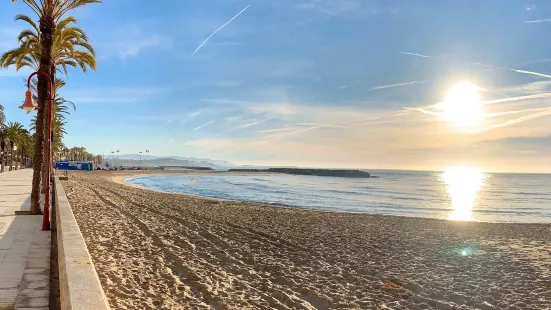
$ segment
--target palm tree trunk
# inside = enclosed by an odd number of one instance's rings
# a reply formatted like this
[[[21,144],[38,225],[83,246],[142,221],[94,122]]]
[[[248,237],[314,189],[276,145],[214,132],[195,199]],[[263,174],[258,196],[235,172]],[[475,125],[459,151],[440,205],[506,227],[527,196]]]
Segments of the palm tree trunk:
[[[0,160],[1,172],[4,172],[5,162],[4,158],[5,156],[5,143],[3,139],[0,143]]]
[[[50,133],[50,123],[52,123],[53,113],[52,114],[52,119],[48,119],[48,112],[46,109],[44,119],[44,134],[45,138],[44,149],[44,162],[46,162],[48,157],[46,156],[49,154],[50,161],[46,164],[43,167],[42,175],[42,179],[46,179],[48,171],[51,167],[51,160],[52,158],[51,153],[53,148],[50,148],[47,142],[49,133],[51,135],[50,140],[53,146],[53,126]],[[55,81],[55,64],[52,63],[50,66],[50,71],[48,74],[53,81]],[[42,193],[45,193],[46,182],[42,182]],[[52,89],[52,93],[51,95],[53,99],[55,96],[55,89]],[[48,102],[47,105],[53,104],[52,102]]]
[[[10,141],[10,160],[9,165],[10,163],[9,171],[15,170],[14,169],[15,164],[14,157],[14,142],[12,141]]]
[[[34,161],[33,181],[30,214],[41,214],[40,205],[40,190],[42,169],[44,164],[44,159],[47,153],[44,152],[44,141],[45,135],[44,133],[45,115],[47,115],[48,102],[48,82],[46,78],[39,76],[38,85],[38,104],[40,108],[37,115],[36,134]],[[51,76],[53,37],[56,25],[54,19],[50,16],[43,16],[40,20],[40,30],[41,52],[40,65],[39,70]],[[43,179],[42,183],[51,181]]]

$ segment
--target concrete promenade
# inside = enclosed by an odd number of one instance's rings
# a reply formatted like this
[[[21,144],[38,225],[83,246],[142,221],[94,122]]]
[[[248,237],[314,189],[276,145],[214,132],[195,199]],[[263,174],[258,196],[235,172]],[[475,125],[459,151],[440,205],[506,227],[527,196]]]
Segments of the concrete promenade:
[[[41,231],[42,221],[42,216],[30,215],[15,215],[17,211],[28,211],[30,206],[30,200],[32,181],[32,169],[0,173],[0,310],[11,309],[49,309],[50,251],[51,231]]]

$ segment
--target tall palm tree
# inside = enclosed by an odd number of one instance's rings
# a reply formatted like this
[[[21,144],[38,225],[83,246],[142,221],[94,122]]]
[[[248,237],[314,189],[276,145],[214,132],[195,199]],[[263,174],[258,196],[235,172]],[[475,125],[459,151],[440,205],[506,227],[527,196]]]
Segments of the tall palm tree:
[[[7,138],[6,135],[6,126],[2,123],[0,123],[0,172],[4,172],[5,166],[5,151]]]
[[[5,139],[5,124],[4,126],[5,119],[4,108],[0,103],[0,172],[4,172],[4,159]]]
[[[70,16],[60,20],[57,24],[54,39],[52,57],[53,62],[55,65],[51,67],[54,76],[58,71],[66,75],[68,74],[67,67],[80,67],[86,74],[88,67],[95,70],[97,66],[95,55],[95,51],[89,43],[87,34],[81,29],[72,25],[77,22],[76,17]],[[12,65],[18,70],[24,67],[29,67],[36,71],[39,69],[39,61],[41,53],[40,34],[40,30],[34,21],[28,16],[20,14],[16,16],[16,21],[18,20],[27,22],[31,28],[21,32],[18,37],[19,47],[4,53],[0,59],[0,64],[5,67]]]
[[[100,0],[20,0],[26,4],[37,16],[39,20],[40,47],[39,70],[51,76],[55,72],[56,64],[53,57],[54,35],[56,31],[56,25],[64,15],[73,9],[92,3],[100,3]],[[44,126],[39,125],[36,129],[36,135],[33,178],[33,185],[31,197],[31,203],[30,214],[39,214],[40,210],[39,206],[41,175],[44,154],[40,150],[44,150]],[[44,124],[44,112],[47,108],[48,88],[47,80],[39,75],[38,90],[38,104],[40,108],[37,117],[38,124]],[[45,183],[51,180],[44,180]],[[19,0],[11,0],[15,2]]]
[[[95,59],[95,52],[89,43],[86,33],[81,29],[73,26],[76,21],[75,17],[70,16],[62,19],[57,23],[54,38],[52,58],[55,65],[52,65],[52,73],[50,76],[53,80],[53,92],[52,96],[55,97],[59,88],[65,84],[65,82],[55,77],[57,71],[64,73],[67,77],[67,66],[79,67],[85,72],[87,72],[87,66],[94,70],[98,67]],[[0,60],[0,65],[6,67],[12,65],[16,66],[16,71],[25,66],[30,67],[35,71],[39,69],[39,59],[41,54],[40,33],[39,28],[31,18],[25,15],[17,15],[16,20],[26,21],[32,28],[22,31],[18,38],[20,46],[3,54]],[[44,165],[42,173],[42,178],[46,178],[48,166]],[[45,118],[43,122],[44,128],[49,128],[49,121]],[[35,93],[37,93],[37,84],[33,79]],[[45,144],[43,156],[49,151]],[[42,189],[45,190],[45,183],[42,183]]]
[[[9,142],[11,155],[10,154],[11,159],[9,171],[15,170],[16,168],[14,146],[18,144],[24,133],[26,131],[21,123],[17,122],[9,122],[6,127],[6,131],[5,135]]]
[[[19,140],[20,151],[21,163],[20,167],[23,168],[28,168],[29,160],[29,156],[32,154],[33,150],[32,148],[33,144],[33,139],[29,132],[26,129],[22,134]]]
[[[4,124],[5,120],[4,108],[0,103],[0,124]]]

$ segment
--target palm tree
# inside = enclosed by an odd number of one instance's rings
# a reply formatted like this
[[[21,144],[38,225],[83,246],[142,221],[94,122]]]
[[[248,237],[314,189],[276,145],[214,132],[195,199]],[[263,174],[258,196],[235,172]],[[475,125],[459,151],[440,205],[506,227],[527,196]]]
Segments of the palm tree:
[[[53,99],[54,104],[52,108],[52,112],[54,121],[52,128],[53,131],[52,152],[56,152],[60,150],[60,142],[62,145],[62,140],[66,133],[64,128],[66,115],[70,114],[70,109],[76,112],[76,107],[74,103],[63,98],[59,96],[59,89],[66,85],[65,81],[60,79],[56,79],[54,83],[54,88],[56,89],[55,96]],[[36,131],[36,124],[37,118],[35,114],[31,122],[30,131]],[[36,93],[36,82],[31,83],[31,90]]]
[[[11,159],[9,171],[16,170],[15,155],[14,150],[14,146],[18,144],[24,133],[26,131],[21,123],[17,122],[9,122],[6,127],[6,131],[5,135],[9,142],[11,155]]]
[[[52,74],[50,75],[53,80],[53,97],[55,97],[59,88],[66,83],[60,79],[55,78],[56,71],[60,71],[67,76],[67,66],[80,67],[86,74],[88,66],[95,71],[97,64],[95,58],[95,52],[89,43],[87,35],[82,29],[72,26],[76,21],[75,17],[70,16],[60,20],[57,24],[54,36],[53,52],[52,57],[56,66],[52,66]],[[15,64],[16,70],[26,66],[31,68],[35,71],[39,69],[39,60],[41,53],[40,32],[35,22],[29,17],[25,15],[18,15],[15,20],[21,20],[27,22],[32,28],[22,31],[18,38],[20,45],[19,47],[5,53],[0,59],[0,64],[5,67]],[[45,178],[49,167],[44,164],[42,178]],[[43,124],[44,128],[49,128],[49,120],[45,119]],[[37,84],[33,79],[35,93],[37,93]],[[45,145],[43,155],[48,153],[47,145]],[[45,190],[45,183],[42,183],[42,189]]]
[[[29,157],[32,153],[33,139],[29,132],[26,129],[22,134],[19,140],[21,160],[21,166],[25,168],[29,168]]]
[[[39,20],[39,27],[40,55],[39,62],[34,62],[39,64],[39,71],[46,73],[51,77],[55,72],[57,65],[53,57],[54,35],[56,31],[56,25],[64,15],[73,9],[92,3],[100,3],[100,0],[41,0],[37,2],[36,0],[19,0],[24,2],[37,16]],[[39,206],[41,175],[44,153],[39,151],[44,149],[44,142],[45,138],[44,133],[44,112],[47,107],[48,87],[47,80],[43,77],[39,75],[38,88],[38,104],[40,108],[38,112],[36,134],[34,164],[33,181],[30,214],[39,214],[40,210]],[[44,180],[45,183],[51,180]],[[12,0],[13,3],[18,0]]]
[[[89,43],[86,33],[81,29],[77,27],[73,27],[72,24],[77,22],[76,18],[69,16],[59,21],[56,26],[56,30],[54,34],[54,41],[52,54],[52,58],[55,64],[52,68],[53,76],[58,71],[66,75],[68,74],[67,67],[80,67],[86,74],[88,66],[95,71],[97,65],[95,55],[95,51]],[[40,32],[35,22],[29,17],[25,15],[17,15],[15,19],[27,22],[32,27],[20,33],[18,40],[20,46],[3,54],[0,59],[0,63],[4,67],[15,65],[17,71],[23,67],[29,67],[36,71],[39,69],[39,61],[41,53]]]
[[[5,120],[4,108],[0,103],[0,125],[3,124],[4,124]]]
[[[7,141],[6,132],[6,128],[4,124],[2,123],[0,123],[0,168],[1,166],[0,172],[4,172],[5,162],[5,157],[6,139]]]

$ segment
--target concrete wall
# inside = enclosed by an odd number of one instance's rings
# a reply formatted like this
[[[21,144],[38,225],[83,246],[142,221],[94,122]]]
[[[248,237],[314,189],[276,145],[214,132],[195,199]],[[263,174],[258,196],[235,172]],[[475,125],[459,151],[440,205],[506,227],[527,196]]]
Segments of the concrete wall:
[[[103,290],[89,253],[63,188],[57,176],[56,175],[55,180],[55,220],[54,220],[57,231],[58,261],[61,309],[90,309],[97,310],[110,309],[108,302]]]

